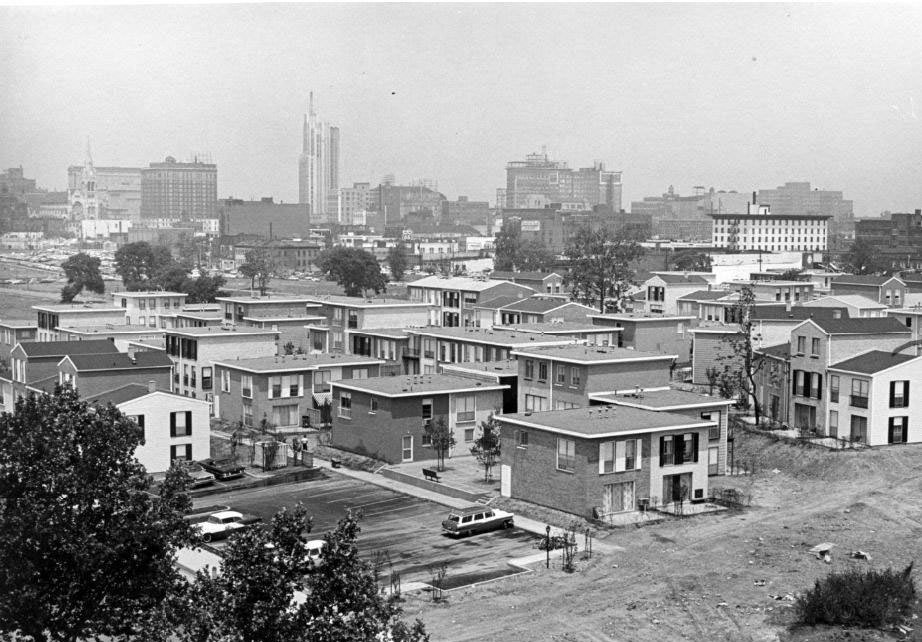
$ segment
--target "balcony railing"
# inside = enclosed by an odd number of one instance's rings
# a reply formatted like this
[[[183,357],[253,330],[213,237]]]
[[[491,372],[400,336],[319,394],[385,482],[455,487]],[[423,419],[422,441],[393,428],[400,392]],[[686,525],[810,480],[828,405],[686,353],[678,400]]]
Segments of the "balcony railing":
[[[864,396],[850,395],[850,406],[858,408],[868,408],[868,397]]]
[[[403,350],[403,356],[408,357],[418,358],[420,355],[420,349],[413,347],[405,347]]]

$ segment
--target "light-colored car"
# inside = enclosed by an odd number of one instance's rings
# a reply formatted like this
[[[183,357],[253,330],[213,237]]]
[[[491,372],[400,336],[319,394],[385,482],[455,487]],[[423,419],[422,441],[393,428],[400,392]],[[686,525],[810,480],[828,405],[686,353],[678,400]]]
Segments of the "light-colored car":
[[[316,563],[319,563],[323,555],[324,548],[326,547],[327,542],[324,540],[310,540],[305,543],[305,549],[306,549],[308,558],[312,560]]]
[[[214,475],[204,470],[201,465],[193,462],[186,464],[186,471],[192,479],[191,488],[197,488],[203,486],[209,485],[214,483],[215,479]]]
[[[447,519],[442,522],[442,528],[447,534],[459,537],[479,532],[483,532],[500,528],[511,528],[514,524],[514,514],[482,505],[452,511]]]
[[[204,542],[208,542],[226,537],[232,533],[240,529],[246,528],[248,525],[244,520],[243,514],[235,511],[221,511],[211,514],[208,519],[195,525]]]

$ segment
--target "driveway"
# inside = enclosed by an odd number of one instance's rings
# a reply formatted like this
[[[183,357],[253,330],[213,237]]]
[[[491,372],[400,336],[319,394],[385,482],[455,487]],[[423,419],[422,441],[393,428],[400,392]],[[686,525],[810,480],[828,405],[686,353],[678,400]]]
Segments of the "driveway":
[[[358,545],[361,555],[367,559],[386,553],[394,570],[400,573],[402,581],[430,581],[436,567],[444,563],[448,566],[447,583],[458,586],[511,573],[515,570],[507,564],[508,560],[537,552],[534,546],[538,538],[517,528],[494,531],[456,540],[442,534],[440,524],[450,510],[439,504],[404,495],[372,484],[331,473],[329,478],[288,485],[250,489],[212,495],[194,500],[195,507],[228,506],[234,510],[257,515],[268,521],[282,506],[292,507],[299,501],[303,502],[313,517],[313,532],[319,534],[330,531],[349,509],[361,517]],[[390,570],[386,564],[381,573],[388,574]]]

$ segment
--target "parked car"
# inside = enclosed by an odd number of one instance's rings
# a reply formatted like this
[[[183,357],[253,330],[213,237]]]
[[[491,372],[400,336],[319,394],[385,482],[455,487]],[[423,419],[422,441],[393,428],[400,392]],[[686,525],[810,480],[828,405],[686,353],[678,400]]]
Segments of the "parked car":
[[[199,462],[204,469],[210,473],[212,473],[217,480],[223,481],[244,476],[245,467],[238,465],[234,459],[215,460],[210,458]]]
[[[224,538],[236,531],[250,526],[255,523],[260,521],[259,517],[252,516],[248,516],[238,512],[229,510],[214,513],[209,516],[207,520],[198,523],[194,525],[203,539],[205,543]]]
[[[459,537],[479,532],[483,532],[500,528],[511,528],[514,524],[514,514],[480,505],[452,511],[446,520],[442,521],[442,529],[449,535]]]
[[[213,484],[215,480],[215,475],[205,470],[200,464],[194,462],[190,462],[185,465],[185,469],[192,479],[191,487],[196,488],[208,485]]]
[[[323,552],[326,545],[326,540],[310,540],[305,543],[305,547],[307,552],[307,556],[316,563],[319,563],[323,555]]]

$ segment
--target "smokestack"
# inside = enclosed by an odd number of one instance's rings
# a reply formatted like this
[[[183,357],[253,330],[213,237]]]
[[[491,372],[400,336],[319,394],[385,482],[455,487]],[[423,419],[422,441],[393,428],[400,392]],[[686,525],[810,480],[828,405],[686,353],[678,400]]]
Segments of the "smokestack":
[[[755,205],[757,204],[757,195],[756,191],[753,191],[752,194],[752,204]]]

